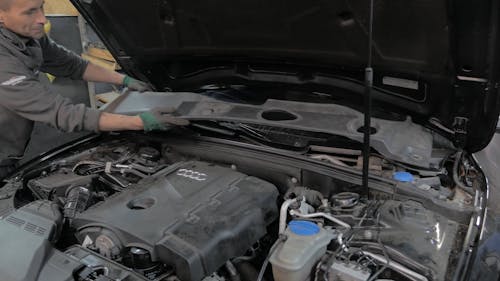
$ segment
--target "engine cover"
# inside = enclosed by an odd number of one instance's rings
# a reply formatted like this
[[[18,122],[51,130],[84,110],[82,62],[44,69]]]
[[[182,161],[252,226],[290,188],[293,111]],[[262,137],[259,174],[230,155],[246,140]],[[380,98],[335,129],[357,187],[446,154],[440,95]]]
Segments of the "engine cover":
[[[224,167],[204,162],[194,161],[178,163],[167,168],[156,176],[142,181],[126,190],[117,194],[77,215],[72,224],[78,229],[77,238],[81,241],[93,241],[103,233],[111,233],[122,251],[130,247],[139,247],[150,251],[152,260],[161,262],[174,267],[178,277],[182,280],[199,280],[215,271],[229,259],[243,254],[257,241],[266,234],[266,226],[276,219],[278,212],[276,202],[278,191],[273,184]]]

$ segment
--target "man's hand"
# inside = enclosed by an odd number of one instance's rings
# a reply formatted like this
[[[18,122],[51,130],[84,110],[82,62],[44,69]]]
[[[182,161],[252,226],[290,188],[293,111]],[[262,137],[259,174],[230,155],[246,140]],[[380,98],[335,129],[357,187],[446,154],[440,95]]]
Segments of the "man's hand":
[[[127,87],[131,90],[139,91],[140,92],[148,91],[152,91],[153,89],[150,85],[142,81],[132,78],[131,77],[126,75],[123,79],[123,85]]]
[[[144,127],[144,131],[162,130],[164,131],[169,129],[175,126],[185,126],[190,124],[189,120],[173,116],[172,113],[175,112],[175,108],[167,107],[158,107],[146,112],[139,114],[139,117],[142,119]]]

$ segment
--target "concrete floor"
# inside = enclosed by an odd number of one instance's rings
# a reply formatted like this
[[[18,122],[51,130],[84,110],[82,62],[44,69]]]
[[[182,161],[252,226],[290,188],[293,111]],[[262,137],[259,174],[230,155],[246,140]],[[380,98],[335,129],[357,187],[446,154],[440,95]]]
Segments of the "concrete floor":
[[[89,133],[67,133],[58,131],[58,130],[43,124],[37,123],[32,134],[31,139],[26,151],[25,156],[22,162],[25,162],[40,154],[65,143],[88,134]],[[53,40],[78,54],[82,52],[78,22],[76,17],[48,17],[52,24],[51,37]],[[64,78],[56,78],[51,85],[46,78],[44,83],[49,83],[54,92],[69,98],[75,103],[83,103],[89,106],[89,101],[87,85],[84,81],[75,81]]]

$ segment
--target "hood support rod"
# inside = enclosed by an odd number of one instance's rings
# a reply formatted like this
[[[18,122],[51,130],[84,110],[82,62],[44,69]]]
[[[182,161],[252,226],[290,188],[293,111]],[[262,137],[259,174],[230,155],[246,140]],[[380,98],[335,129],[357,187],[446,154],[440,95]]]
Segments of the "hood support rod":
[[[370,148],[371,120],[372,99],[371,98],[373,83],[372,55],[373,24],[374,0],[370,0],[370,13],[369,17],[368,48],[368,59],[367,66],[365,69],[365,80],[364,103],[364,135],[363,152],[362,181],[362,185],[365,191],[368,192],[369,170]]]

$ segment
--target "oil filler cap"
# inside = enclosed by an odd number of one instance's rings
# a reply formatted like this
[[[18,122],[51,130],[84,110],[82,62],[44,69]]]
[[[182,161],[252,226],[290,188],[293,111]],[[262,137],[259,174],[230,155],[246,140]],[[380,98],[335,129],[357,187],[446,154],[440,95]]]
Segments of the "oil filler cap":
[[[288,226],[291,232],[297,235],[304,236],[309,236],[314,235],[320,232],[320,227],[314,223],[309,221],[293,220],[288,224]]]
[[[412,182],[414,179],[412,174],[407,172],[396,172],[393,174],[393,178],[398,181],[403,182]]]

